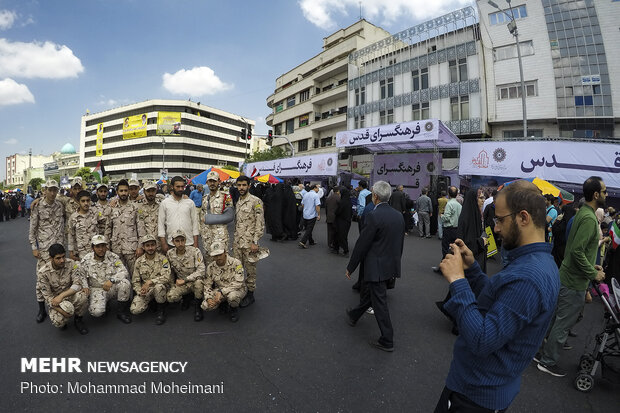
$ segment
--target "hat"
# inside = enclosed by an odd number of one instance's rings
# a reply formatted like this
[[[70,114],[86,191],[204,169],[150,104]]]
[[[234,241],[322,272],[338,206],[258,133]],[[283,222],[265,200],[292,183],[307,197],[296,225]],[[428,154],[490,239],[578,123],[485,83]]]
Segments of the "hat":
[[[73,186],[78,185],[82,186],[82,178],[78,176],[76,177],[74,177],[71,182],[71,187],[75,187]]]
[[[179,229],[172,233],[171,238],[174,239],[181,236],[185,238],[187,238],[185,233],[183,230]]]
[[[148,181],[144,184],[143,188],[144,190],[153,189],[157,189],[157,185],[156,182],[152,181]]]
[[[156,239],[153,235],[149,234],[146,234],[148,235],[143,236],[141,240],[141,243],[144,244],[149,241],[155,241],[156,243]]]
[[[216,256],[221,254],[225,252],[225,250],[224,245],[220,242],[215,241],[211,244],[209,256]]]
[[[91,242],[92,245],[107,244],[107,238],[103,235],[96,235],[92,237]]]
[[[248,255],[248,259],[247,257],[248,262],[253,263],[257,262],[262,259],[267,258],[270,254],[270,252],[268,248],[262,248],[262,247],[256,252],[250,252]]]
[[[59,188],[58,184],[56,180],[48,180],[45,185],[47,189],[48,188],[53,188],[51,187]]]
[[[104,188],[108,189],[108,185],[104,183],[101,183],[96,186],[96,190],[101,189],[99,188],[106,187]]]
[[[62,310],[70,315],[73,315],[75,310],[73,305],[70,302],[62,300],[59,306]]]
[[[129,187],[134,186],[140,187],[140,184],[138,180],[134,179],[130,179],[128,183],[128,185]]]
[[[218,173],[214,171],[210,171],[207,175],[207,180],[216,180],[216,181],[220,179],[220,177]]]

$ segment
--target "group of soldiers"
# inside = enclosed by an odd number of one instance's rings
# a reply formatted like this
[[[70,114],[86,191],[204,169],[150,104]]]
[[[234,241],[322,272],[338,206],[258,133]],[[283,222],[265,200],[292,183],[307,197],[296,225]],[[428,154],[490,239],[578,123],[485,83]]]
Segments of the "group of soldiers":
[[[32,203],[29,237],[34,257],[38,260],[36,270],[36,295],[39,307],[37,322],[44,322],[49,307],[49,317],[54,326],[65,329],[71,317],[81,335],[89,332],[82,319],[87,311],[95,318],[106,314],[111,299],[118,301],[117,318],[124,323],[131,323],[133,315],[141,314],[151,305],[157,312],[155,323],[159,325],[166,322],[166,304],[182,301],[181,309],[185,310],[194,302],[194,321],[203,320],[203,312],[218,309],[234,322],[239,319],[238,307],[246,307],[254,302],[257,261],[269,255],[269,250],[258,246],[264,231],[264,214],[261,200],[249,193],[250,179],[240,175],[236,183],[240,196],[235,206],[228,192],[222,191],[219,175],[214,170],[207,175],[208,192],[199,208],[182,193],[186,182],[180,177],[174,177],[171,182],[173,189],[168,199],[157,191],[157,183],[147,181],[141,189],[138,180],[120,180],[116,186],[116,196],[108,200],[109,187],[104,184],[98,184],[94,203],[79,177],[73,179],[69,196],[58,195],[58,183],[52,180],[46,182],[43,197]],[[235,225],[232,257],[228,254],[229,246],[228,224],[234,220]],[[195,231],[201,234],[204,253],[198,247],[198,235]],[[180,228],[199,228],[190,234]],[[67,258],[65,244],[70,254]],[[192,209],[187,210],[188,201]]]

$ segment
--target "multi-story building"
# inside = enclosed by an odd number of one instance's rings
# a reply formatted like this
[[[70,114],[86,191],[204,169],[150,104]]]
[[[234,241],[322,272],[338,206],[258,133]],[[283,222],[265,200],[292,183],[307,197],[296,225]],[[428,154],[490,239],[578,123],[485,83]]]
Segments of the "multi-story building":
[[[113,180],[129,177],[134,172],[139,179],[158,179],[162,169],[166,169],[169,175],[193,176],[214,165],[238,165],[252,150],[251,146],[255,139],[248,141],[240,139],[242,128],[254,130],[255,122],[239,115],[212,108],[195,102],[179,100],[150,100],[83,116],[80,137],[80,166],[95,167],[101,159],[107,175]],[[161,128],[166,125],[161,118],[176,119],[174,131]],[[144,126],[139,125],[133,128],[133,121],[136,117],[144,122]],[[101,156],[97,156],[97,140],[99,134],[100,144]],[[132,128],[139,132],[133,135]]]
[[[10,156],[6,157],[6,182],[5,180],[6,185],[24,186],[28,184],[27,176],[38,177],[38,175],[31,173],[33,172],[28,173],[29,169],[41,170],[42,173],[44,164],[53,160],[52,156],[40,155],[29,155],[15,154]]]
[[[60,152],[54,152],[52,155],[53,161],[43,165],[45,180],[55,175],[65,176],[70,178],[74,176],[80,166],[80,155],[76,151],[73,145],[67,142],[62,148]]]
[[[523,137],[521,91],[520,77],[515,39],[506,27],[513,16],[518,30],[526,94],[527,136],[544,137],[548,136],[568,138],[606,138],[619,136],[620,111],[613,109],[620,107],[620,42],[618,19],[620,12],[620,2],[609,0],[558,0],[512,1],[512,10],[504,0],[495,1],[505,12],[493,7],[486,1],[478,1],[482,39],[484,46],[488,108],[488,122],[493,138]]]
[[[273,111],[266,119],[267,125],[273,127],[274,135],[286,135],[298,153],[334,151],[336,132],[346,129],[348,101],[347,91],[349,55],[356,50],[364,47],[390,35],[388,32],[364,20],[360,20],[348,27],[340,30],[323,39],[323,51],[310,59],[294,68],[276,79],[276,89],[267,99],[267,104]],[[285,150],[289,147],[284,139],[274,139],[273,146],[282,146]]]

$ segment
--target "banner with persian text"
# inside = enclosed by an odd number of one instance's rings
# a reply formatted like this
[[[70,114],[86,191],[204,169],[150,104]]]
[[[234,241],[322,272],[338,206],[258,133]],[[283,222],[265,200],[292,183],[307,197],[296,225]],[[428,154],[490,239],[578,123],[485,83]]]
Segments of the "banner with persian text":
[[[157,135],[169,136],[180,135],[181,127],[181,112],[158,112],[157,125]]]
[[[252,163],[247,164],[245,168],[246,175],[250,176],[270,174],[280,177],[326,176],[334,176],[337,174],[338,160],[338,153],[330,153],[328,154],[319,154],[307,156],[288,158]]]
[[[103,156],[103,127],[104,129],[103,123],[99,123],[97,128],[96,141],[96,157],[100,157]]]
[[[336,139],[337,147],[348,147],[364,145],[395,143],[404,143],[416,141],[422,141],[437,140],[439,132],[439,121],[436,119],[428,119],[430,120],[413,121],[396,124],[383,125],[376,127],[365,128],[340,132],[336,133]]]
[[[142,114],[128,117],[125,118],[123,124],[123,130],[122,135],[124,140],[129,139],[145,137],[147,136],[147,114],[146,113]]]
[[[434,153],[403,153],[401,154],[379,154],[374,157],[374,165],[372,177],[372,183],[382,180],[388,182],[394,187],[402,184],[405,192],[414,200],[418,198],[423,187],[430,186],[431,175],[440,174],[441,170],[442,158],[440,153],[437,164],[435,164]]]

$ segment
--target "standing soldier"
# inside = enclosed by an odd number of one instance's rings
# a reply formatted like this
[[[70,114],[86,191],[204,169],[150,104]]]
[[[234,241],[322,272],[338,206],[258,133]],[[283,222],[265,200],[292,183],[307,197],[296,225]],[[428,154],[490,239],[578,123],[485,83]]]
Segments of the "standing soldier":
[[[85,314],[88,296],[81,286],[83,282],[78,273],[78,263],[65,257],[65,248],[60,244],[55,243],[47,250],[51,260],[41,268],[37,284],[37,288],[42,294],[50,309],[50,320],[55,327],[64,329],[69,318],[74,317],[74,323],[77,330],[84,336],[88,331],[81,318]]]
[[[205,254],[211,261],[209,247],[216,241],[220,242],[224,245],[224,249],[228,252],[229,242],[229,236],[227,224],[234,219],[234,210],[231,196],[223,191],[219,189],[220,183],[220,178],[218,172],[212,171],[207,174],[207,184],[210,192],[203,197],[200,216],[199,218],[201,233],[205,250]]]
[[[144,229],[138,219],[138,215],[136,206],[128,200],[128,196],[129,186],[127,181],[123,179],[117,185],[118,202],[111,207],[110,220],[108,228],[106,232],[106,236],[110,241],[110,249],[120,257],[129,272],[132,272],[137,258],[143,254],[143,250],[139,243],[139,239],[144,235]]]
[[[253,293],[256,287],[256,259],[250,260],[250,254],[254,255],[258,254],[259,248],[258,242],[264,233],[264,214],[262,202],[259,198],[249,193],[250,178],[246,176],[240,176],[236,181],[236,185],[240,195],[239,199],[236,206],[235,227],[233,250],[233,256],[240,260],[245,270],[246,276],[245,282],[248,290],[247,294],[241,303],[241,307],[247,307],[255,301]]]
[[[74,177],[71,183],[70,196],[59,195],[57,199],[64,205],[65,213],[65,240],[68,240],[69,228],[69,220],[72,214],[79,209],[79,199],[77,198],[78,194],[82,191],[82,184],[83,182],[81,177],[77,176],[78,177]]]
[[[90,296],[89,313],[94,317],[101,317],[106,311],[106,303],[112,298],[116,297],[118,301],[118,309],[117,318],[126,324],[131,323],[131,316],[129,312],[129,302],[131,291],[131,285],[128,272],[118,256],[107,249],[107,239],[102,235],[94,235],[91,240],[92,251],[82,259],[79,268],[84,287]]]
[[[177,230],[172,235],[175,248],[169,249],[166,255],[169,261],[175,276],[176,280],[167,295],[168,302],[177,302],[183,298],[182,310],[187,309],[185,296],[192,292],[194,299],[194,321],[201,321],[203,318],[203,313],[200,306],[203,295],[205,267],[204,259],[200,250],[196,247],[185,245],[186,237],[185,233],[181,230]]]
[[[142,199],[144,198],[139,194],[140,188],[140,183],[138,180],[134,179],[130,179],[128,183],[129,185],[129,202],[132,203],[136,203]]]
[[[104,219],[99,223],[98,234],[104,234],[109,223],[110,215],[110,209],[109,202],[107,198],[109,189],[107,185],[103,183],[97,185],[96,193],[97,197],[97,201],[93,205],[93,209],[99,217]]]
[[[105,219],[91,208],[91,203],[90,194],[85,190],[78,193],[79,209],[70,216],[69,221],[69,254],[71,259],[78,261],[92,251],[91,244],[91,240],[93,236],[98,234],[101,226],[105,224]]]
[[[210,246],[211,255],[214,261],[209,264],[206,271],[207,275],[204,285],[204,300],[202,304],[202,309],[210,311],[216,309],[220,304],[224,306],[223,312],[230,308],[230,320],[234,322],[238,321],[238,308],[242,299],[246,296],[247,288],[244,279],[243,268],[241,261],[227,254],[222,243],[216,242]]]
[[[41,268],[50,260],[48,250],[52,244],[62,244],[64,239],[64,207],[56,198],[59,189],[57,182],[52,179],[46,182],[45,195],[38,203],[31,206],[31,216],[29,234],[29,241],[31,245],[33,256],[38,259],[36,269],[37,275],[36,294],[39,310],[36,320],[39,323],[43,322],[47,314],[45,307],[44,297],[39,288],[39,280]]]
[[[155,237],[151,235],[145,235],[141,240],[144,247],[145,254],[137,259],[133,273],[132,282],[133,288],[136,294],[133,299],[130,309],[132,314],[140,314],[144,312],[148,306],[149,302],[154,298],[157,303],[157,313],[156,324],[161,326],[166,320],[165,309],[167,292],[171,284],[171,272],[168,259],[163,255],[157,251],[157,245],[155,241]]]
[[[157,246],[157,250],[161,252],[161,244],[158,236],[157,238],[159,206],[162,198],[157,196],[157,186],[155,182],[147,182],[144,186],[144,193],[145,197],[137,201],[136,205],[138,209],[138,219],[144,229],[145,233],[156,237]]]

